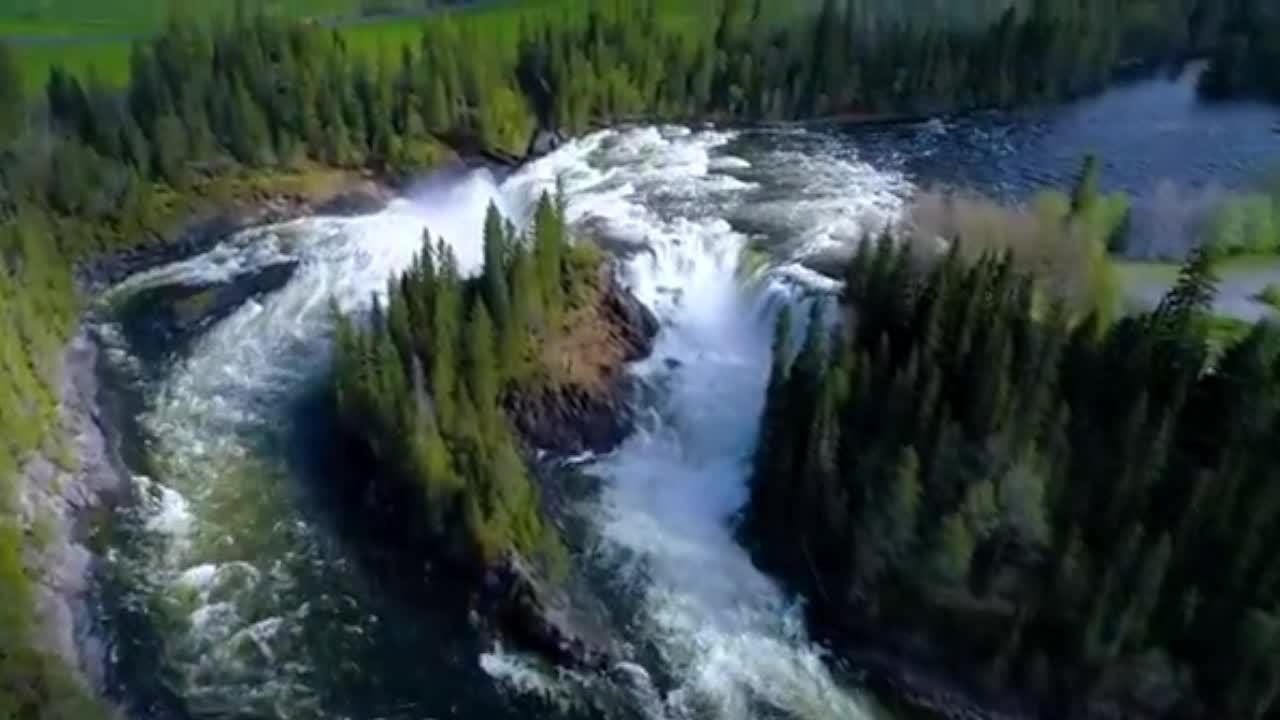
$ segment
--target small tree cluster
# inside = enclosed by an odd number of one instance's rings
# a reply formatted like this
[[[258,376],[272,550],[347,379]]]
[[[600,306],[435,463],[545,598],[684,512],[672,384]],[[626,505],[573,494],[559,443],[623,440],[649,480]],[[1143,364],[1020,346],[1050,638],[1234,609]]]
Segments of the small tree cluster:
[[[408,272],[391,281],[385,302],[375,299],[367,327],[350,317],[337,314],[335,398],[345,429],[368,449],[383,480],[374,489],[395,498],[414,498],[421,508],[422,537],[440,546],[452,548],[457,558],[491,565],[513,552],[555,563],[562,553],[556,533],[541,516],[537,491],[520,456],[519,443],[503,411],[503,395],[538,371],[534,344],[557,323],[568,278],[566,224],[556,203],[543,196],[529,236],[519,235],[491,205],[485,227],[485,265],[479,278],[462,279],[451,246],[424,233],[425,246]]]

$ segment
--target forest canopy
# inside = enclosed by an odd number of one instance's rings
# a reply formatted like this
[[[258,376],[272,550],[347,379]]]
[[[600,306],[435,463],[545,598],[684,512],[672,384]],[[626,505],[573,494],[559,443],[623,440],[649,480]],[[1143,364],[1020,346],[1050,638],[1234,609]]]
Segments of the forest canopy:
[[[375,298],[369,319],[337,315],[334,396],[342,427],[374,459],[368,489],[374,505],[390,507],[407,498],[409,535],[423,542],[423,547],[445,548],[440,554],[468,568],[495,566],[516,554],[557,572],[565,560],[561,540],[543,516],[537,489],[525,465],[524,448],[503,408],[503,398],[512,391],[563,380],[544,354],[576,322],[575,309],[600,302],[597,284],[603,259],[589,244],[571,243],[561,207],[547,195],[542,197],[527,235],[516,231],[491,204],[485,226],[483,271],[476,278],[462,278],[450,245],[424,234],[424,246],[409,272],[390,280],[385,303]]]
[[[744,536],[762,561],[807,592],[831,632],[873,624],[889,635],[922,633],[954,662],[990,688],[1014,688],[1074,717],[1125,709],[1181,717],[1273,717],[1280,688],[1280,558],[1270,551],[1280,540],[1280,491],[1271,436],[1280,421],[1280,330],[1265,321],[1219,352],[1210,343],[1215,282],[1212,249],[1194,251],[1173,290],[1152,311],[1114,321],[1038,301],[1037,280],[1015,261],[1016,248],[965,257],[961,235],[944,255],[925,259],[887,237],[863,243],[850,265],[835,332],[823,315],[835,310],[818,303],[796,358],[790,353],[793,318],[781,316]]]

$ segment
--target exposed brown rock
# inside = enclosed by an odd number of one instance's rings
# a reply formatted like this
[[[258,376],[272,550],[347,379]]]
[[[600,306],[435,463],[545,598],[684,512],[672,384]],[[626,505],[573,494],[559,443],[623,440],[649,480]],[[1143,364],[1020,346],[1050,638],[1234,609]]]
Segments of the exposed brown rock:
[[[654,315],[617,281],[612,267],[606,262],[592,286],[594,301],[570,312],[564,321],[565,331],[551,336],[538,350],[550,377],[535,387],[508,395],[506,405],[508,413],[525,442],[533,448],[568,455],[586,451],[606,452],[623,440],[631,423],[630,399],[631,383],[626,371],[628,364],[649,355],[659,325]]]

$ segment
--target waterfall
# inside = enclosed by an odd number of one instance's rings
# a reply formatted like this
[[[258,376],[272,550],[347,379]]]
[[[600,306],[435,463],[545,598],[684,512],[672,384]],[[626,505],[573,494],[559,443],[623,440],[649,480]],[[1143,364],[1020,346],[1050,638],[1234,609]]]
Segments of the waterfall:
[[[629,697],[630,713],[659,718],[865,718],[870,713],[860,693],[835,681],[804,629],[798,606],[754,566],[733,537],[730,521],[746,502],[748,471],[769,370],[768,353],[776,308],[799,295],[831,288],[796,261],[807,254],[828,251],[889,218],[900,207],[905,181],[862,164],[767,150],[755,157],[735,157],[733,133],[650,127],[597,133],[573,142],[498,182],[488,170],[459,171],[427,180],[380,213],[360,218],[312,218],[242,233],[204,254],[137,275],[113,291],[117,297],[163,286],[229,283],[284,263],[294,269],[282,288],[245,300],[136,391],[142,399],[141,434],[149,461],[131,512],[140,540],[112,551],[128,604],[162,614],[156,663],[176,676],[175,691],[195,714],[239,712],[279,718],[468,716],[520,717],[498,696],[475,685],[486,673],[514,694],[569,701],[581,689]],[[305,506],[308,494],[281,454],[300,399],[323,383],[329,366],[329,302],[349,311],[364,307],[420,251],[424,227],[451,244],[467,274],[480,268],[484,211],[493,202],[517,224],[527,221],[541,192],[563,189],[569,219],[581,233],[620,253],[623,280],[662,322],[654,354],[631,370],[646,390],[638,431],[613,453],[585,460],[580,470],[599,478],[602,490],[581,508],[600,541],[578,562],[607,572],[607,593],[624,593],[638,602],[635,617],[616,632],[640,650],[624,670],[631,683],[545,671],[519,655],[470,647],[466,631],[397,609],[369,585],[354,559]],[[767,258],[756,271],[743,267],[750,252]],[[118,340],[109,355],[127,361],[129,345]],[[758,228],[766,237],[748,237],[743,227]]]

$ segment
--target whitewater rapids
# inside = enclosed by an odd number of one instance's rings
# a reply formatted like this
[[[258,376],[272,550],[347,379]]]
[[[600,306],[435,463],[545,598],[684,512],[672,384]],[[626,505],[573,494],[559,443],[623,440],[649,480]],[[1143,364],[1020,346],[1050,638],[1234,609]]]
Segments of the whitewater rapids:
[[[798,608],[754,566],[733,538],[729,522],[747,499],[746,481],[767,379],[771,332],[778,307],[833,286],[799,261],[838,248],[894,219],[911,187],[902,177],[856,162],[747,143],[734,133],[651,127],[596,133],[532,163],[499,183],[485,169],[433,180],[377,215],[354,219],[314,218],[240,234],[206,254],[133,277],[113,293],[121,297],[149,288],[222,282],[286,262],[295,270],[281,289],[250,299],[211,327],[151,380],[138,380],[145,400],[139,424],[149,460],[131,520],[145,539],[113,549],[113,562],[128,604],[173,619],[157,632],[158,657],[191,717],[223,713],[285,718],[366,717],[519,717],[505,701],[458,702],[447,699],[482,671],[510,693],[554,701],[543,714],[594,704],[580,697],[615,682],[549,670],[533,659],[442,638],[438,628],[388,627],[395,610],[373,601],[355,561],[315,518],[289,464],[286,426],[304,396],[322,382],[329,364],[329,301],[348,311],[361,309],[419,252],[424,226],[451,243],[466,273],[480,267],[483,214],[491,201],[516,223],[526,222],[541,192],[563,189],[571,222],[623,257],[623,280],[663,323],[653,355],[632,369],[645,389],[639,429],[615,453],[583,461],[577,470],[599,478],[601,489],[577,508],[593,528],[594,546],[575,560],[581,572],[604,578],[600,594],[635,604],[616,633],[635,651],[620,716],[660,718],[794,718],[804,720],[872,717],[867,699],[833,679],[818,648],[807,639]],[[418,673],[401,667],[423,643],[435,643],[449,669]],[[117,329],[103,329],[121,368],[135,363]],[[438,700],[394,697],[436,683]],[[407,676],[400,682],[369,680],[384,666]],[[353,687],[372,694],[359,704],[334,697]]]

